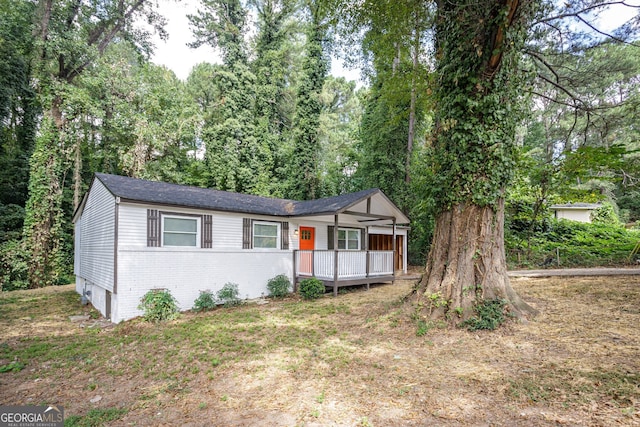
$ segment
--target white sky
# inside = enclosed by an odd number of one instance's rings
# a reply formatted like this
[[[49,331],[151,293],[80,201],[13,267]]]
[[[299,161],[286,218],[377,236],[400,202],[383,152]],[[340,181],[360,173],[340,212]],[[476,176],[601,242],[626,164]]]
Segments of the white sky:
[[[168,41],[162,41],[156,36],[154,40],[155,50],[151,61],[159,65],[164,65],[175,73],[178,78],[186,80],[192,68],[197,64],[203,62],[215,63],[220,61],[220,57],[211,47],[203,46],[197,49],[193,49],[187,46],[193,39],[186,14],[196,14],[198,1],[187,0],[177,3],[171,0],[159,0],[159,11],[167,20],[166,30],[169,36]]]
[[[182,0],[179,4],[171,0],[158,0],[159,6],[159,11],[167,20],[166,30],[170,38],[165,42],[156,37],[154,41],[156,47],[152,60],[155,64],[164,65],[173,71],[179,79],[186,80],[193,66],[202,62],[217,63],[221,62],[220,56],[211,47],[203,46],[197,49],[188,48],[187,43],[192,42],[193,38],[187,17],[188,14],[196,14],[200,0]],[[341,76],[351,80],[359,80],[359,70],[349,70],[342,67],[341,61],[334,59],[332,63],[331,75]]]

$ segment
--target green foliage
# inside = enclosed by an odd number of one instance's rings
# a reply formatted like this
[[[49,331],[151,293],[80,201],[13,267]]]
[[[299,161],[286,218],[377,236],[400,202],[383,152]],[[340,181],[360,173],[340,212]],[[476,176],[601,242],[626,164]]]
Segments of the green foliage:
[[[416,335],[420,337],[426,335],[430,329],[434,328],[433,327],[432,323],[428,321],[421,319],[422,320],[418,320],[417,326]]]
[[[322,106],[320,98],[328,68],[328,60],[322,43],[327,39],[325,27],[322,22],[323,18],[320,7],[314,2],[308,2],[311,20],[308,26],[302,70],[302,76],[297,89],[296,102],[296,110],[293,120],[293,148],[289,163],[289,176],[286,197],[297,200],[310,200],[318,197],[319,181],[318,159],[320,151],[320,144],[318,136]]]
[[[14,361],[4,365],[0,365],[0,373],[13,372],[18,372],[24,369],[27,366],[23,363],[18,361]]]
[[[476,303],[474,309],[476,316],[470,318],[461,323],[460,326],[464,327],[470,331],[481,330],[494,330],[502,324],[505,320],[505,309],[507,305],[507,301],[503,299],[496,299],[492,300],[483,300]]]
[[[528,26],[529,12],[525,4],[519,9],[512,22],[504,23],[507,12],[505,4],[500,2],[480,3],[469,1],[441,3],[436,28],[439,55],[436,70],[437,85],[434,94],[437,107],[434,122],[439,124],[434,130],[433,153],[434,164],[431,185],[439,208],[446,209],[458,203],[471,202],[480,206],[494,205],[501,197],[505,184],[510,181],[515,164],[515,131],[524,114],[522,94],[525,84],[519,64]],[[505,30],[503,45],[495,46],[496,39],[490,36],[497,27]],[[495,68],[488,65],[497,60]]]
[[[299,291],[301,296],[305,299],[316,299],[324,295],[325,287],[322,281],[314,277],[304,279],[300,282]]]
[[[106,425],[107,423],[120,420],[128,411],[127,409],[109,408],[95,408],[89,410],[84,416],[75,415],[67,416],[64,423],[65,427],[100,427]]]
[[[12,0],[0,0],[0,14],[2,21],[0,28],[0,56],[2,60],[0,64],[0,243],[7,241],[20,239],[25,215],[24,208],[28,195],[29,169],[29,160],[33,147],[38,121],[39,108],[32,82],[31,56],[34,46],[33,34],[30,30],[36,3]]]
[[[591,213],[591,219],[592,223],[597,224],[601,224],[617,226],[623,226],[615,210],[614,206],[610,203],[604,203]]]
[[[216,293],[218,301],[222,303],[226,307],[236,306],[241,304],[242,302],[239,296],[239,292],[238,285],[234,283],[227,283]]]
[[[550,220],[528,239],[524,233],[512,230],[505,233],[507,258],[508,263],[512,266],[530,266],[536,268],[547,265],[557,267],[556,258],[559,254],[561,267],[580,267],[619,266],[627,264],[629,255],[640,239],[640,233],[636,230],[628,230],[618,225],[584,223],[566,220]]]
[[[404,205],[407,194],[408,186],[405,179],[407,153],[408,125],[408,116],[410,87],[402,87],[405,96],[399,100],[397,94],[389,95],[381,85],[394,83],[392,81],[376,83],[370,90],[365,100],[365,105],[360,130],[359,141],[357,145],[358,165],[354,178],[361,188],[379,188],[400,206]],[[387,98],[392,95],[392,99]]]
[[[409,217],[411,220],[411,231],[409,234],[408,247],[409,265],[423,265],[426,261],[432,238],[435,220],[435,216],[437,213],[435,200],[429,183],[432,181],[431,158],[432,151],[429,147],[419,146],[413,151],[413,160],[411,164],[411,173],[410,194],[415,195],[411,200],[406,202],[410,205]]]
[[[206,44],[221,50],[224,64],[228,66],[233,66],[239,63],[246,63],[247,57],[244,36],[246,29],[247,13],[240,0],[204,0],[202,4],[202,8],[197,15],[188,15],[196,41],[190,45],[196,48]]]
[[[290,291],[291,286],[291,282],[287,276],[281,274],[270,279],[267,284],[267,288],[269,291],[269,295],[273,297],[283,297],[287,295]]]
[[[49,119],[44,121],[31,161],[31,165],[29,185],[29,197],[25,210],[24,237],[29,261],[28,272],[29,285],[33,288],[54,285],[65,270],[65,265],[69,265],[64,258],[64,231],[63,188],[61,187],[60,176],[62,170],[59,134],[52,121]]]
[[[320,126],[318,134],[320,143],[319,166],[321,173],[319,196],[326,197],[346,193],[354,190],[356,181],[351,174],[357,169],[356,146],[358,139],[358,126],[362,116],[361,93],[365,90],[356,92],[356,83],[345,79],[328,76],[324,83],[321,95],[322,111],[320,117]]]
[[[29,288],[28,275],[28,262],[27,253],[22,242],[15,240],[11,240],[0,244],[0,291],[8,291]]]
[[[144,312],[143,316],[146,321],[157,322],[176,319],[179,314],[179,310],[176,299],[171,294],[169,290],[150,290],[142,297],[138,309],[143,310]]]
[[[198,298],[194,302],[193,311],[197,312],[204,311],[208,311],[214,309],[216,306],[216,300],[213,293],[208,290],[200,291]]]

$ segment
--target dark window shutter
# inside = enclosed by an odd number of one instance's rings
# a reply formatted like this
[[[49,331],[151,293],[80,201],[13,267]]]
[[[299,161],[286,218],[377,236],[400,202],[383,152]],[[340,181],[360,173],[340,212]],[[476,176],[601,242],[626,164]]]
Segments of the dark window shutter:
[[[281,250],[288,250],[289,248],[289,223],[287,222],[282,222],[281,225]]]
[[[160,218],[158,210],[147,209],[147,247],[160,247]]]
[[[251,249],[252,247],[252,220],[248,218],[243,218],[243,249]]]
[[[212,215],[202,215],[202,231],[201,235],[202,237],[201,248],[212,248]]]
[[[361,229],[360,232],[360,250],[364,250],[368,249],[365,241],[366,237],[366,229]]]
[[[334,248],[334,226],[328,226],[328,236],[327,243],[328,241],[327,248],[329,250],[333,250]]]

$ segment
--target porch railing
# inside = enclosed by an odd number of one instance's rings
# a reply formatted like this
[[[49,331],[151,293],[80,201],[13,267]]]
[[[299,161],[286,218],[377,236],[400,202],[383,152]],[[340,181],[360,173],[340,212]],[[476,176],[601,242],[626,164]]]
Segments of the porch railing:
[[[393,275],[394,271],[394,251],[349,251],[346,250],[337,252],[338,280],[353,279],[381,276]],[[335,251],[331,250],[296,250],[295,253],[296,276],[312,276],[320,279],[329,280],[334,280]]]

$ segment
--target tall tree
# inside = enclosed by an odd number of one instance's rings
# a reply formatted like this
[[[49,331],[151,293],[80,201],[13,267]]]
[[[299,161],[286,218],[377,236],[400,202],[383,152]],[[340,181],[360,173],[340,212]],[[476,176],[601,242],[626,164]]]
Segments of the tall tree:
[[[29,183],[29,198],[26,211],[24,237],[30,256],[29,280],[32,288],[49,284],[56,278],[47,273],[63,269],[64,264],[50,265],[61,260],[51,254],[61,253],[63,223],[62,198],[66,173],[68,169],[69,148],[76,142],[70,136],[68,126],[76,114],[72,106],[65,103],[66,92],[72,91],[77,78],[90,68],[116,38],[124,38],[136,43],[140,50],[148,52],[150,48],[148,32],[137,29],[133,24],[140,18],[145,19],[161,32],[164,21],[144,0],[112,0],[96,3],[83,3],[79,1],[65,1],[39,0],[33,19],[33,31],[37,44],[33,60],[36,73],[37,91],[46,116],[31,161],[31,173]]]
[[[281,184],[285,150],[292,120],[294,97],[293,88],[291,83],[294,79],[293,57],[295,46],[291,41],[297,30],[296,22],[291,19],[297,7],[293,0],[253,0],[249,2],[257,13],[257,34],[255,38],[255,58],[250,65],[256,77],[255,88],[255,106],[256,136],[261,145],[269,155],[262,159],[261,192],[281,196],[282,192]]]
[[[38,102],[32,87],[32,76],[31,57],[34,46],[34,39],[30,31],[34,5],[28,2],[11,0],[0,0],[0,13],[4,22],[0,26],[0,64],[0,242],[18,238],[21,234],[24,215],[24,208],[28,194],[27,189],[29,165],[28,160],[33,148],[39,110]]]
[[[359,18],[365,23],[367,30],[362,41],[363,54],[371,63],[371,90],[362,124],[361,151],[363,155],[358,172],[367,187],[379,187],[407,212],[408,207],[404,201],[410,179],[410,167],[414,143],[424,121],[426,99],[426,89],[429,73],[426,52],[427,31],[431,26],[433,8],[430,2],[411,0],[367,1]]]
[[[309,18],[302,71],[302,77],[298,87],[296,99],[296,110],[293,123],[293,149],[290,161],[290,170],[287,197],[298,200],[307,200],[316,198],[318,194],[319,182],[318,170],[319,140],[318,136],[322,106],[320,98],[329,63],[325,50],[327,27],[325,5],[319,0],[308,0],[306,4]]]
[[[347,81],[344,77],[337,78],[329,76],[325,82],[321,96],[322,106],[319,131],[320,145],[320,152],[319,167],[321,176],[319,197],[327,197],[342,194],[355,190],[353,176],[357,163],[355,148],[358,138],[358,128],[362,114],[362,107],[360,97],[360,91],[356,91],[356,81]]]
[[[247,12],[239,0],[202,0],[203,8],[198,15],[189,16],[196,39],[192,46],[208,44],[222,51],[224,66],[216,68],[214,78],[218,99],[212,107],[212,111],[205,113],[208,118],[201,136],[206,148],[205,157],[208,168],[208,186],[224,190],[265,195],[269,194],[271,153],[268,144],[257,138],[254,118],[256,94],[256,77],[249,67],[245,35],[247,31]]]
[[[533,15],[534,1],[500,0],[480,3],[474,1],[438,2],[435,31],[436,53],[435,124],[433,134],[433,185],[438,212],[436,216],[433,240],[427,261],[427,269],[415,298],[429,305],[435,298],[446,303],[429,307],[430,317],[442,318],[448,315],[456,322],[473,316],[475,304],[479,301],[501,298],[507,300],[511,312],[518,316],[532,315],[536,311],[523,301],[511,288],[507,274],[504,245],[504,189],[511,176],[515,158],[515,129],[523,116],[521,95],[523,86],[519,59]]]

